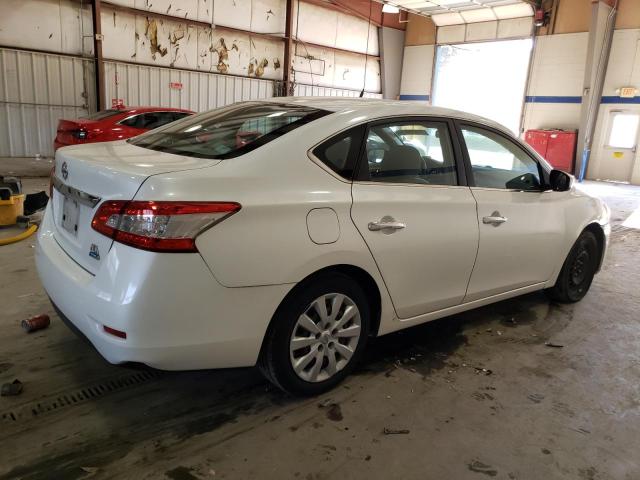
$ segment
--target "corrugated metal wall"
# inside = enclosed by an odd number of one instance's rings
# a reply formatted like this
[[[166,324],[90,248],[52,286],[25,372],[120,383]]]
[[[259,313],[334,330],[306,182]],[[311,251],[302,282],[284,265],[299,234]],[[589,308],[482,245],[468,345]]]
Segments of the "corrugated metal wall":
[[[297,96],[332,96],[355,97],[359,97],[360,92],[355,90],[333,88],[329,87],[315,86],[303,84],[295,84],[294,94]],[[382,93],[375,93],[365,92],[364,97],[369,98],[382,98]]]
[[[58,120],[62,118],[76,118],[95,110],[95,94],[94,65],[91,59],[2,48],[0,52],[0,156],[22,157],[39,155],[48,156],[53,155],[53,142]]]
[[[142,105],[165,106],[190,109],[196,111],[204,111],[240,101],[273,97],[276,82],[269,80],[221,75],[143,65],[138,65],[116,62],[105,62],[106,105],[111,105],[112,99],[122,99],[125,105]],[[180,83],[182,88],[171,88],[170,83]]]

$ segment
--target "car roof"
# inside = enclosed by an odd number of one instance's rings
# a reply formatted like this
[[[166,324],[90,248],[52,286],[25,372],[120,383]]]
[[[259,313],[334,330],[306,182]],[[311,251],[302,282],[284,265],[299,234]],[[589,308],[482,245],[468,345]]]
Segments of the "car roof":
[[[190,110],[178,108],[168,107],[142,106],[130,106],[123,108],[113,110],[118,110],[124,113],[143,113],[160,111],[163,112],[168,111],[172,111],[188,113],[196,113]]]
[[[469,113],[447,108],[435,107],[424,101],[393,100],[372,98],[335,97],[273,97],[264,101],[282,104],[303,105],[336,113],[345,113],[355,111],[368,120],[393,116],[427,115],[452,118],[477,122],[496,128],[512,135],[511,131],[502,125],[492,120]]]

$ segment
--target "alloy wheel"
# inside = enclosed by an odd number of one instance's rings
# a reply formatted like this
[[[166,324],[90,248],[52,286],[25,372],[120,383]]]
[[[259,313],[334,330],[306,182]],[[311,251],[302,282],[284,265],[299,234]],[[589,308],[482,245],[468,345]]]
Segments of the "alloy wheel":
[[[294,371],[299,378],[308,382],[322,382],[332,377],[349,363],[356,350],[361,333],[361,317],[356,303],[346,295],[338,293],[329,293],[316,298],[299,317],[294,327],[290,340],[290,360]]]

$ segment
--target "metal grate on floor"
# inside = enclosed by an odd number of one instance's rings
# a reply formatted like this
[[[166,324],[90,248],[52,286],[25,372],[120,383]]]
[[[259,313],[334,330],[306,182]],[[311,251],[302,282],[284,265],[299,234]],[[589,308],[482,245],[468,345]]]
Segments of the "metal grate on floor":
[[[0,420],[4,422],[15,422],[28,420],[52,412],[87,402],[87,401],[97,399],[111,393],[122,391],[151,381],[161,376],[163,372],[150,370],[137,372],[129,375],[105,381],[89,386],[53,397],[49,399],[45,399],[22,406],[16,410],[4,412],[0,414]]]

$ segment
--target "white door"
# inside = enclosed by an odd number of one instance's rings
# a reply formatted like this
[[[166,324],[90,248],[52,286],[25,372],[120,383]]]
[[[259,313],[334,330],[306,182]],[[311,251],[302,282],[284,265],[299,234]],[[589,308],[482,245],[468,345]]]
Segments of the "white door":
[[[597,156],[594,160],[598,161],[598,166],[596,176],[601,179],[628,182],[633,182],[634,167],[638,162],[638,147],[640,131],[640,107],[632,107],[623,109],[614,108],[604,112],[605,124],[603,134],[600,138],[600,144],[598,150],[594,152]],[[640,175],[636,182],[640,182]]]
[[[478,246],[478,228],[476,214],[476,203],[468,187],[458,186],[455,157],[448,122],[418,120],[404,122],[395,121],[377,122],[369,128],[367,135],[366,158],[361,159],[359,171],[352,187],[352,219],[368,246],[379,268],[399,318],[407,318],[459,304],[463,300]]]
[[[477,257],[465,300],[467,302],[547,281],[553,273],[558,261],[558,252],[564,237],[564,212],[559,204],[562,193],[549,191],[543,192],[540,167],[536,161],[516,143],[499,133],[473,125],[460,125],[471,168],[473,186],[471,190],[477,202],[477,212],[480,237]]]

